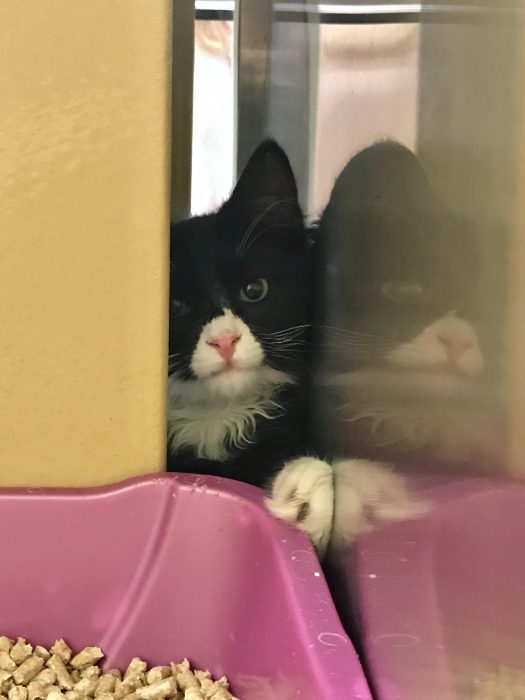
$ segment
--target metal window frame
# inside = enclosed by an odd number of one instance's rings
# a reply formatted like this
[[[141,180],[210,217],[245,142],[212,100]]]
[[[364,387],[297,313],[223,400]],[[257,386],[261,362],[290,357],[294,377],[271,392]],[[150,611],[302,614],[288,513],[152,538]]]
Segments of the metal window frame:
[[[194,0],[172,0],[172,62],[171,129],[171,202],[170,213],[171,221],[176,221],[189,216],[191,208],[192,139],[195,24],[195,9]]]

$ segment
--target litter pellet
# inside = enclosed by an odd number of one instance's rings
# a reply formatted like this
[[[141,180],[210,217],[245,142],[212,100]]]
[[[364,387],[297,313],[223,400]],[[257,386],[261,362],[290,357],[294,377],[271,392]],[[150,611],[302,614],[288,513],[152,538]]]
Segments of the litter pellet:
[[[114,675],[117,679],[121,680],[122,678],[122,674],[120,670],[118,669],[110,669],[105,673]]]
[[[42,669],[44,665],[44,661],[41,657],[32,655],[22,663],[18,667],[13,673],[13,680],[18,685],[27,685]]]
[[[98,680],[97,678],[83,678],[75,684],[73,690],[77,692],[81,697],[93,697],[97,688]]]
[[[145,674],[138,671],[135,675],[129,676],[122,681],[117,680],[114,692],[114,696],[115,700],[122,700],[133,693],[138,688],[142,687],[145,683]]]
[[[47,700],[63,700],[63,696],[60,690],[52,690],[47,696]]]
[[[31,645],[26,643],[26,640],[23,638],[18,638],[17,642],[14,644],[9,653],[11,658],[17,666],[21,664],[32,655],[33,649]]]
[[[124,700],[137,700],[136,692],[134,691],[128,694],[129,695],[124,696]]]
[[[27,700],[28,691],[25,687],[21,686],[14,686],[8,691],[8,696],[9,700]]]
[[[204,694],[205,698],[209,698],[216,688],[216,686],[212,679],[202,679],[200,691]]]
[[[95,647],[87,647],[72,658],[70,663],[72,667],[81,670],[96,663],[104,657],[103,653],[99,647],[93,646]]]
[[[184,696],[184,700],[206,700],[206,696],[202,693],[200,689],[190,688],[185,692]]]
[[[231,693],[224,687],[216,684],[215,687],[212,687],[206,697],[207,700],[230,700],[232,697]]]
[[[114,674],[110,673],[105,673],[99,678],[95,692],[95,698],[105,694],[110,694],[114,692],[117,680],[117,678]]]
[[[90,679],[90,680],[94,679],[98,680],[100,676],[100,668],[97,666],[90,666],[80,672],[80,677],[83,679]]]
[[[66,643],[63,639],[61,639],[56,641],[50,649],[51,655],[56,655],[62,660],[64,664],[68,664],[72,657],[72,651],[70,647]]]
[[[56,655],[52,655],[46,664],[56,675],[59,686],[67,690],[72,690],[74,686],[74,681],[64,663],[60,657]]]
[[[43,661],[47,661],[50,657],[51,655],[49,651],[44,647],[40,645],[37,645],[34,649],[34,655],[39,656],[45,660]]]
[[[27,688],[28,692],[28,700],[36,700],[45,698],[45,686],[41,683],[37,681],[33,681],[28,684]]]
[[[145,686],[136,690],[136,694],[139,700],[159,700],[159,699],[171,697],[177,693],[178,689],[177,681],[172,675],[170,677],[160,680],[150,685]]]
[[[12,674],[9,672],[0,669],[0,693],[7,693],[9,690],[12,683]]]
[[[168,666],[157,666],[152,668],[147,672],[146,677],[146,681],[148,685],[152,684],[156,682],[171,676],[171,668]]]
[[[44,686],[49,686],[55,684],[57,677],[55,673],[52,669],[48,668],[43,668],[35,677],[32,681],[40,683]]]
[[[102,673],[99,663],[104,656],[102,650],[95,646],[85,648],[75,655],[69,645],[62,639],[57,640],[49,650],[42,646],[32,647],[22,636],[15,642],[5,635],[0,640],[0,700],[239,700],[230,693],[227,678],[214,680],[209,671],[192,669],[188,659],[167,665],[154,666],[148,670],[147,663],[138,657],[132,659],[123,673],[115,668]]]
[[[139,673],[145,673],[147,669],[147,665],[144,661],[137,657],[133,658],[124,674],[124,679]]]
[[[201,684],[200,683],[192,672],[189,668],[185,669],[177,674],[176,679],[179,686],[184,692],[191,688],[200,689]]]
[[[195,670],[194,673],[195,677],[202,683],[204,681],[211,680],[211,673],[208,671]]]
[[[69,700],[82,700],[82,696],[75,690],[71,690],[73,691],[66,691],[64,696]]]
[[[10,656],[7,651],[0,651],[0,670],[4,670],[10,672],[16,670],[17,665]]]

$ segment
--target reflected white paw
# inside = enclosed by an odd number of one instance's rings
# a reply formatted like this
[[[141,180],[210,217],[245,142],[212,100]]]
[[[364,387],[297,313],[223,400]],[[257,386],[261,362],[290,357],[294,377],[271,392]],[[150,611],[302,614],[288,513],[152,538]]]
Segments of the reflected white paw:
[[[305,532],[310,538],[320,557],[324,555],[329,541],[332,529],[334,501],[334,492],[333,471],[330,465],[318,459],[309,457],[302,457],[289,462],[277,475],[272,485],[270,495],[266,500],[266,504],[271,513],[279,518],[295,525]]]
[[[422,516],[430,510],[431,504],[416,498],[410,493],[406,478],[383,464],[354,459],[335,462],[334,467],[335,500],[334,521],[334,542],[340,544],[349,544],[359,535],[374,529],[384,523],[406,520]]]

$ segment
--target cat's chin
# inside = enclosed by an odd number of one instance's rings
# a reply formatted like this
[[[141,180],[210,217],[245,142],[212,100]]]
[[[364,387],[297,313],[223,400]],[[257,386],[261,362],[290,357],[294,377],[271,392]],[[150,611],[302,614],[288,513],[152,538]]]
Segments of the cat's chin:
[[[293,383],[291,377],[285,373],[263,365],[247,368],[232,368],[221,372],[201,381],[210,394],[227,398],[234,398],[267,391],[283,384]]]
[[[227,398],[233,398],[250,393],[258,386],[260,385],[264,371],[264,367],[256,367],[254,368],[228,368],[209,377],[199,381],[203,385],[210,394]]]

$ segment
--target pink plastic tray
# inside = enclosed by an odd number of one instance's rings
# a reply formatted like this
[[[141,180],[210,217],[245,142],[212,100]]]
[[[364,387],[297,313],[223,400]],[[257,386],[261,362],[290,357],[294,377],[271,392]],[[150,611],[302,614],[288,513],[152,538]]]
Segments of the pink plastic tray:
[[[94,490],[0,490],[0,518],[4,533],[0,542],[0,634],[22,635],[38,643],[49,644],[61,636],[76,648],[97,643],[106,651],[108,666],[123,667],[135,654],[156,665],[187,656],[196,667],[207,668],[215,675],[227,674],[240,700],[371,700],[354,648],[341,627],[317,559],[304,535],[271,517],[261,505],[261,492],[253,487],[225,480],[184,475],[158,475]]]
[[[499,482],[484,479],[420,480],[416,482],[421,493],[435,502],[435,509],[423,519],[390,526],[366,536],[360,541],[356,552],[350,552],[339,564],[346,577],[348,590],[353,590],[371,682],[378,700],[453,700],[470,697],[474,679],[505,664],[525,672],[525,485],[521,483]]]

